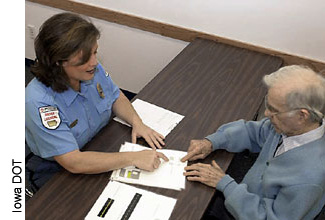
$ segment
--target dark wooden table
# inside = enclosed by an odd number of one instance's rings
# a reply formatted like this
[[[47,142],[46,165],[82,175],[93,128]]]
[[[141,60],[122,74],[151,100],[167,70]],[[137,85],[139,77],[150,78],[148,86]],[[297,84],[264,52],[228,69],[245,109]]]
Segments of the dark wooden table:
[[[263,75],[268,74],[276,70],[282,65],[282,59],[206,40],[197,39],[188,46],[168,65],[135,97],[176,112],[185,116],[181,123],[165,138],[166,148],[187,151],[191,139],[200,139],[212,133],[222,124],[242,118],[248,120],[253,119],[261,104],[266,91],[261,81]],[[78,175],[62,171],[56,175],[32,198],[26,203],[26,219],[33,220],[56,219],[83,220],[109,181],[110,172],[96,175]],[[138,187],[160,194],[176,198],[177,202],[170,219],[197,220],[201,218],[215,190],[202,184],[194,182],[186,182],[186,190],[178,191],[142,186]],[[88,150],[110,152],[117,152],[124,141],[131,141],[131,128],[112,121],[97,134],[95,138],[86,145],[84,149]],[[213,158],[225,171],[229,165],[233,155],[224,151],[216,151],[202,162],[209,163]]]

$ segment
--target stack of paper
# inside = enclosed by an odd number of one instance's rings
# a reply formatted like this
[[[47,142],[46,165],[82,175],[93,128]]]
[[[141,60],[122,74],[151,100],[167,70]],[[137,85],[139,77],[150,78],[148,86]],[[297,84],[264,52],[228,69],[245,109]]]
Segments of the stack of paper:
[[[159,168],[151,172],[141,170],[133,166],[128,167],[117,170],[114,171],[111,176],[111,180],[114,180],[129,183],[144,185],[169,189],[180,190],[185,188],[185,177],[183,174],[185,166],[187,166],[187,162],[181,162],[180,159],[186,155],[186,152],[166,149],[159,149],[156,151],[163,153],[170,160],[167,162],[162,159]],[[125,144],[120,147],[120,152],[125,152],[147,150],[152,150],[152,149],[135,144],[130,143],[126,142]]]
[[[159,133],[166,137],[176,126],[176,125],[185,117],[179,114],[178,114],[157,106],[144,101],[139,99],[136,99],[132,104],[137,113],[142,120],[144,124],[145,124]],[[116,117],[115,116],[114,120],[126,125],[130,126],[129,124],[122,120]]]
[[[92,208],[89,212],[85,219],[88,220],[98,220],[102,219],[117,220],[125,219],[134,220],[146,219],[159,220],[168,220],[175,205],[176,199],[171,198],[160,195],[120,183],[110,181]]]

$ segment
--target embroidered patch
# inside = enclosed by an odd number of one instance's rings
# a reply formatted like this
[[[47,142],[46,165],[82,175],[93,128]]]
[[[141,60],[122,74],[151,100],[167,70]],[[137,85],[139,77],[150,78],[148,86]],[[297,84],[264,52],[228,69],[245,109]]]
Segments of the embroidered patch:
[[[57,108],[53,106],[45,106],[47,107],[43,107],[39,108],[39,110],[43,126],[47,128],[52,130],[57,128],[60,125],[61,121],[59,114],[59,112]]]

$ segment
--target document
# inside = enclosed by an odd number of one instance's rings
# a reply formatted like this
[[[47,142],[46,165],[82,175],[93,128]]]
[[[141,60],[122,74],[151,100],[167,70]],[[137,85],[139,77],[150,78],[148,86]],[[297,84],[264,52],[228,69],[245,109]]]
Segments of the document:
[[[114,171],[109,179],[127,183],[137,184],[163,188],[177,190],[179,191],[185,188],[185,182],[186,180],[183,174],[185,166],[187,166],[187,162],[180,162],[181,158],[185,156],[187,152],[165,149],[157,149],[157,151],[162,153],[170,159],[167,162],[160,158],[161,162],[160,167],[151,172],[141,170],[133,166],[126,167],[118,170]],[[121,152],[139,151],[146,150],[151,150],[153,149],[136,144],[126,142],[125,144],[121,146],[120,151]]]
[[[168,220],[176,203],[176,199],[160,195],[154,193],[121,183],[113,181],[110,181],[91,209],[87,215],[85,219],[88,220],[100,220],[104,219],[115,220],[138,220],[142,219],[163,220]]]
[[[139,99],[136,99],[132,104],[137,113],[142,120],[144,124],[145,124],[156,131],[161,134],[165,137],[171,132],[184,117],[184,116],[181,115],[177,113],[170,111]],[[128,123],[124,121],[117,117],[115,117],[114,120],[126,125],[130,126]]]

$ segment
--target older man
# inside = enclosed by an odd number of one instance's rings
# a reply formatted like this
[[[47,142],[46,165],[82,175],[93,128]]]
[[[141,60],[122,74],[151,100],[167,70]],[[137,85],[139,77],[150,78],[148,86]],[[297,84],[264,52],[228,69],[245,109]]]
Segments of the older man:
[[[225,206],[229,213],[229,217],[222,217],[211,209],[209,213],[217,219],[223,219],[230,218],[255,220],[262,219],[285,219],[295,220],[302,219],[309,220],[314,218],[321,210],[325,203],[325,122],[324,118],[325,110],[325,78],[308,68],[294,65],[285,67],[269,75],[265,76],[263,80],[268,88],[268,92],[265,98],[265,115],[268,117],[257,122],[240,120],[222,126],[214,133],[201,140],[192,140],[188,149],[188,153],[182,160],[194,160],[204,158],[213,151],[219,149],[224,149],[231,152],[240,152],[248,148],[251,152],[259,152],[259,156],[240,184],[236,183],[233,178],[223,172],[221,168],[214,161],[210,164],[203,164],[199,163],[186,167],[184,175],[191,181],[198,181],[215,188],[224,194]]]

